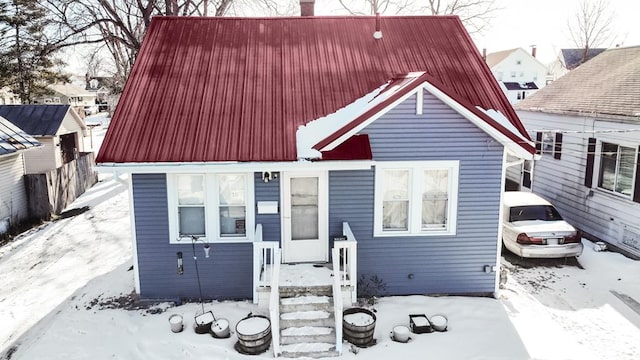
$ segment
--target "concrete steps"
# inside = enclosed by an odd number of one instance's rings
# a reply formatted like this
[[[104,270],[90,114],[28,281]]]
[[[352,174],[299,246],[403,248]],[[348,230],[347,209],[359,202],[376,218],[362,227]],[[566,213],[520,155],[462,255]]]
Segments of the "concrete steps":
[[[335,321],[331,286],[312,286],[310,287],[280,287],[280,332],[281,356],[290,358],[303,357],[317,358],[339,356],[335,348]]]

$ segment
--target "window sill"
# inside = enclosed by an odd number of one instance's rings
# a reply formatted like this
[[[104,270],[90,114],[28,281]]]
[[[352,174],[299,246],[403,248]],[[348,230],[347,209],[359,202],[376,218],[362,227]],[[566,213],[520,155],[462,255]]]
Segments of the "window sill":
[[[627,195],[616,192],[602,188],[598,187],[595,187],[597,188],[593,188],[597,191],[597,193],[617,199],[622,200],[626,200],[632,202],[633,202],[632,196],[631,195]]]
[[[444,231],[439,231],[419,232],[415,233],[403,232],[378,232],[374,233],[373,237],[425,237],[448,236],[452,236],[456,235],[456,231],[442,230]]]
[[[222,244],[245,243],[252,243],[253,239],[245,237],[241,238],[221,238],[210,240],[203,238],[199,238],[196,242],[196,244],[205,244],[203,243],[212,244]],[[170,245],[191,245],[191,239],[186,238],[180,241],[174,240],[170,241]]]

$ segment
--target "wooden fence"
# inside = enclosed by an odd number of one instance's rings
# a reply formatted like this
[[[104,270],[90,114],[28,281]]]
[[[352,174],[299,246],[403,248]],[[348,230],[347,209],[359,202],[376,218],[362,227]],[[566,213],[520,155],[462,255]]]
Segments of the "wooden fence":
[[[92,169],[95,165],[94,154],[91,152],[87,153],[81,153],[77,159],[65,164],[59,168],[46,173],[25,175],[25,184],[27,192],[27,196],[29,212],[29,216],[33,219],[47,220],[53,215],[60,214],[64,208],[71,204],[74,200],[97,182],[97,173]]]

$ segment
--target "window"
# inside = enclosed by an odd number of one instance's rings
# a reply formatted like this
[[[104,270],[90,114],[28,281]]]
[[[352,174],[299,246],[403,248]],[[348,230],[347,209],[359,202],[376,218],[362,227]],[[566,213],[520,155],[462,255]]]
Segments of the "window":
[[[502,81],[503,77],[503,72],[497,72],[496,74],[496,78],[498,81]]]
[[[171,243],[180,243],[185,241],[180,239],[186,236],[195,235],[208,242],[221,241],[244,241],[251,240],[254,219],[253,214],[253,173],[243,173],[239,174],[169,174],[167,183],[169,207],[169,226]]]
[[[376,163],[375,236],[399,236],[455,234],[457,206],[458,161],[422,161],[414,162]]]
[[[521,65],[521,60],[517,60],[516,63],[517,65]]]
[[[514,71],[513,70],[510,74],[511,77],[514,78],[516,77],[516,72]]]
[[[554,158],[560,160],[562,151],[562,140],[563,136],[561,132],[553,132],[545,131],[537,134],[536,140],[537,142],[536,147],[541,154],[546,154],[553,155]]]
[[[177,182],[178,206],[178,227],[180,235],[198,235],[203,236],[206,234],[205,227],[205,200],[204,175],[177,175]]]
[[[531,189],[532,172],[533,166],[533,161],[529,160],[524,160],[522,166],[522,183],[521,181],[522,186],[526,188]]]
[[[245,175],[219,175],[219,201],[220,237],[242,237],[246,236],[246,184]]]
[[[631,197],[633,190],[633,183],[635,170],[636,148],[621,146],[616,144],[603,142],[601,147],[600,164],[598,184],[600,188]]]

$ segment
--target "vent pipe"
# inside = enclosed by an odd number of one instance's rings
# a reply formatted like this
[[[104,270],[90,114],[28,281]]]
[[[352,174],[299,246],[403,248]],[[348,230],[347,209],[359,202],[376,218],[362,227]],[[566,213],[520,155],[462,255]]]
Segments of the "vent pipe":
[[[375,31],[373,34],[374,39],[381,39],[383,36],[381,29],[380,20],[380,14],[378,11],[376,14],[376,20]]]

